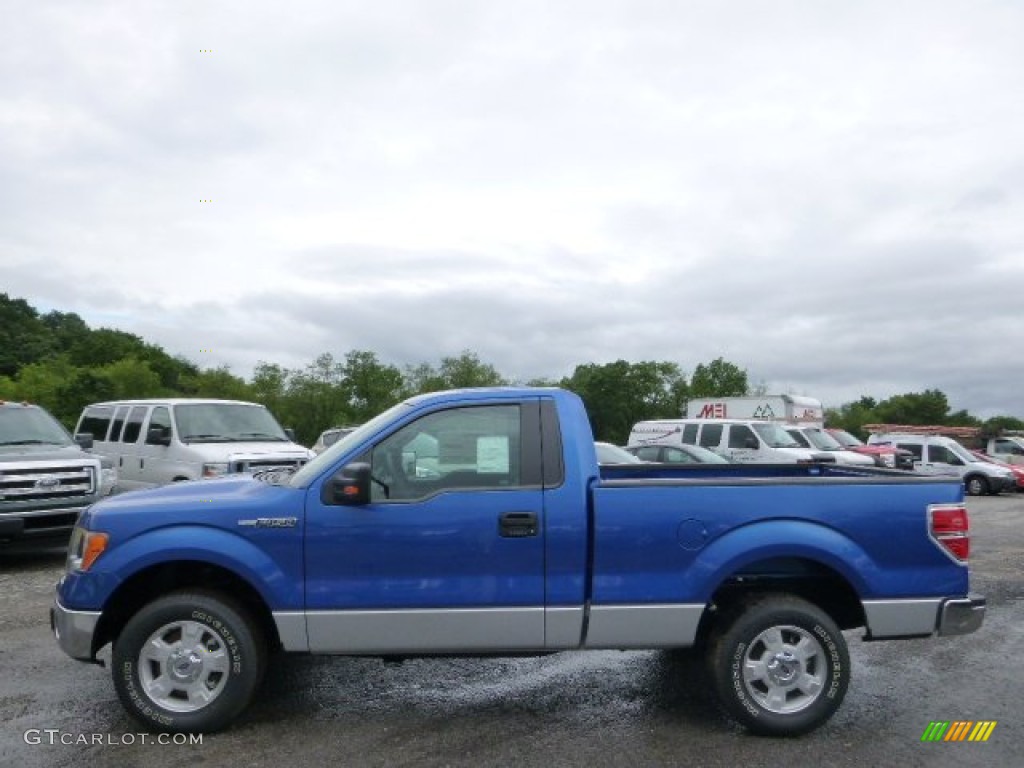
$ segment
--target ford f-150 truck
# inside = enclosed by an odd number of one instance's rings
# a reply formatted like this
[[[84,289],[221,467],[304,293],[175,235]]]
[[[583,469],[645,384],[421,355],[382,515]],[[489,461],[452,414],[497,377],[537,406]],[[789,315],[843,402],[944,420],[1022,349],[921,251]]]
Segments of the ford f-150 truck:
[[[85,451],[92,442],[88,440],[77,443],[54,417],[39,405],[0,401],[0,550],[11,546],[66,543],[81,512],[89,505],[112,492],[117,482],[117,474],[110,461]]]
[[[580,649],[696,649],[704,655],[711,685],[727,714],[758,734],[802,734],[824,723],[837,710],[850,682],[851,665],[843,630],[862,628],[868,640],[967,634],[982,625],[986,601],[968,591],[968,520],[958,479],[917,477],[893,470],[825,465],[597,465],[592,433],[580,398],[558,389],[496,388],[437,393],[410,398],[360,427],[301,468],[169,486],[117,496],[91,506],[76,526],[50,618],[58,643],[73,658],[96,662],[99,649],[111,643],[113,683],[125,708],[148,727],[166,731],[212,731],[226,727],[251,701],[274,651],[404,658],[423,655],[539,654]]]

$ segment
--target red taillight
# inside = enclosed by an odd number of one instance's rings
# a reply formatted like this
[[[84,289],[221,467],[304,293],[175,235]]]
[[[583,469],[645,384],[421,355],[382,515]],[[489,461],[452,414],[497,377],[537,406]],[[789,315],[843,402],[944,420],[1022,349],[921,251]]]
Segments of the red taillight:
[[[958,562],[965,563],[969,557],[970,544],[968,515],[965,507],[961,505],[956,506],[935,505],[928,507],[929,519],[929,535],[938,546]]]

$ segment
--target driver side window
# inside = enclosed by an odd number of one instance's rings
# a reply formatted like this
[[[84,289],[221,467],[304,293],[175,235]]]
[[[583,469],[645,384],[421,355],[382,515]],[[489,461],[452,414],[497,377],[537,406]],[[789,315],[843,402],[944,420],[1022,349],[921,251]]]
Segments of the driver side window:
[[[376,445],[371,452],[371,502],[410,501],[424,498],[443,491],[474,489],[498,490],[521,486],[521,421],[519,405],[504,405],[455,408],[428,414],[405,426]]]

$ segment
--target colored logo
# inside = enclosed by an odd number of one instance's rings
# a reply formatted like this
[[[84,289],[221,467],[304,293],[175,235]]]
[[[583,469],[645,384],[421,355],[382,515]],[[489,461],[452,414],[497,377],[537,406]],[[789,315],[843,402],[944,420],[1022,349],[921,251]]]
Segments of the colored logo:
[[[997,724],[997,721],[932,721],[926,728],[921,738],[921,742],[936,742],[940,741],[955,742],[970,741],[983,742],[988,740]]]

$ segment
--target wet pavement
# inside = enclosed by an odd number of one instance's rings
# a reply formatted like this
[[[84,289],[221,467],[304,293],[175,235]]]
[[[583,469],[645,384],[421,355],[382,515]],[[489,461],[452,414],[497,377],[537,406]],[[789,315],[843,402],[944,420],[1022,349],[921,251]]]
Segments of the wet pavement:
[[[869,644],[848,632],[854,677],[843,706],[826,726],[800,739],[752,738],[722,717],[702,690],[687,655],[656,652],[565,653],[540,658],[417,660],[390,666],[377,660],[284,656],[274,658],[258,700],[228,732],[204,736],[201,744],[159,744],[123,712],[106,669],[74,662],[60,652],[49,631],[47,611],[63,564],[63,553],[0,554],[0,766],[281,766],[602,766],[1003,766],[1020,765],[1024,742],[1024,495],[971,499],[974,589],[988,596],[987,623],[973,636]],[[932,720],[998,720],[987,743],[921,743],[922,732]]]

